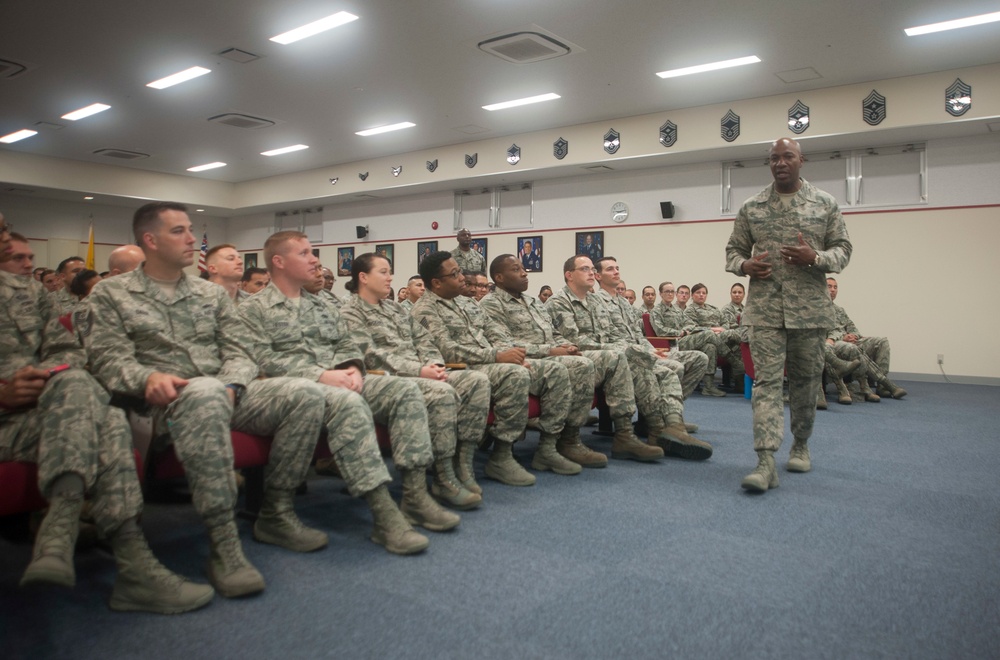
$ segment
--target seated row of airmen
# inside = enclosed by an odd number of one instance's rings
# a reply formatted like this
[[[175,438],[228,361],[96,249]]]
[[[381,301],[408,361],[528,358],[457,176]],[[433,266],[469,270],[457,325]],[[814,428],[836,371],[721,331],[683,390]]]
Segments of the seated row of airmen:
[[[92,499],[92,516],[112,547],[119,569],[110,601],[112,609],[175,613],[203,607],[217,593],[234,598],[263,591],[265,579],[244,555],[234,516],[237,493],[230,429],[272,437],[263,504],[253,528],[254,539],[303,553],[327,546],[327,533],[305,526],[293,509],[294,494],[309,470],[318,438],[325,433],[333,464],[352,495],[365,499],[374,517],[371,539],[397,555],[422,552],[430,543],[414,526],[437,532],[455,528],[461,519],[453,510],[475,509],[484,499],[472,459],[478,446],[491,448],[484,476],[511,486],[532,486],[536,478],[515,459],[512,448],[528,427],[528,396],[539,397],[541,412],[534,425],[541,435],[530,467],[566,476],[606,466],[609,459],[580,441],[599,387],[614,424],[611,458],[655,463],[666,454],[701,461],[712,456],[712,445],[691,436],[698,428],[684,419],[684,399],[715,370],[704,350],[654,349],[646,339],[634,308],[615,291],[621,275],[615,258],[570,257],[563,267],[566,286],[544,303],[527,295],[528,277],[515,255],[500,255],[488,266],[496,289],[476,304],[467,294],[464,272],[449,251],[426,256],[410,283],[412,310],[391,300],[391,264],[371,252],[354,259],[347,302],[332,296],[307,235],[288,230],[270,236],[263,247],[266,272],[243,273],[237,250],[225,245],[209,254],[209,272],[222,286],[184,274],[199,252],[184,205],[156,201],[137,210],[132,221],[136,244],[116,249],[109,272],[72,311],[70,325],[38,281],[0,271],[3,369],[0,373],[0,459],[37,462],[40,489],[50,502],[21,584],[75,585],[73,550],[85,495]],[[109,405],[110,394],[142,402],[153,421],[155,450],[171,444],[186,473],[195,508],[208,530],[208,585],[192,582],[169,571],[152,554],[137,523],[143,502],[134,466],[130,430],[122,410]],[[374,424],[388,427],[393,461],[402,478],[402,501],[397,505],[386,488],[391,478],[379,452]],[[0,264],[10,260],[10,226],[0,217]],[[645,422],[646,442],[637,437],[631,422],[637,410]],[[495,421],[487,428],[491,402]]]

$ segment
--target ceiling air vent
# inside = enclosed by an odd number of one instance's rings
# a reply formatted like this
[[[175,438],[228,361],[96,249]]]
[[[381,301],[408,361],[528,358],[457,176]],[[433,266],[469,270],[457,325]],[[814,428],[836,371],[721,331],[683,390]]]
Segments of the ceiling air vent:
[[[121,160],[131,160],[148,158],[150,154],[117,149],[101,149],[93,152],[94,154]]]
[[[28,67],[22,64],[2,59],[0,59],[0,79],[12,78],[25,72]]]
[[[238,63],[248,63],[260,59],[260,56],[253,53],[236,48],[229,48],[218,53],[220,56]]]
[[[17,194],[34,194],[37,190],[17,187],[10,187],[3,190],[6,192]]]
[[[271,120],[235,113],[228,113],[208,118],[208,121],[242,129],[259,129],[274,126],[276,122]]]
[[[485,52],[512,63],[519,64],[532,63],[562,56],[570,53],[571,49],[568,45],[553,38],[537,32],[529,32],[525,31],[495,37],[479,43],[478,47]]]
[[[597,173],[609,171],[613,171],[613,168],[603,165],[593,165],[584,167],[582,168],[594,173]]]

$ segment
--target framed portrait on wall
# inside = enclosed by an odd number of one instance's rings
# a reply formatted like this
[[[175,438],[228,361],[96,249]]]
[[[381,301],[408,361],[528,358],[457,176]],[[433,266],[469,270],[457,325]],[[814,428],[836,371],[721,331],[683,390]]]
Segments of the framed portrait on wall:
[[[483,258],[487,271],[489,267],[489,263],[487,251],[488,242],[488,238],[473,238],[470,242],[470,249],[477,251]]]
[[[375,254],[384,258],[387,259],[390,265],[390,273],[394,275],[394,244],[377,244],[375,247]]]
[[[438,251],[438,241],[426,241],[417,243],[417,263],[418,267],[426,257]]]
[[[604,231],[594,231],[592,232],[580,232],[576,233],[576,255],[581,255],[589,257],[594,263],[605,255],[603,246],[604,240]]]
[[[244,253],[244,270],[251,268],[258,268],[258,255],[255,251],[254,253]]]
[[[355,254],[355,250],[354,247],[345,247],[343,248],[338,248],[337,261],[337,271],[339,276],[350,276]]]
[[[518,237],[517,241],[518,257],[526,272],[538,272],[542,270],[542,236],[536,236]]]

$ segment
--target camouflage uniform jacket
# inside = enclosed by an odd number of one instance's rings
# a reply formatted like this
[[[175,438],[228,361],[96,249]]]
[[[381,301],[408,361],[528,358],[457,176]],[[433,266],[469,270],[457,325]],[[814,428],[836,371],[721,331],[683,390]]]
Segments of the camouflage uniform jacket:
[[[685,311],[673,304],[668,306],[661,300],[655,304],[653,313],[649,316],[656,335],[666,337],[679,337],[685,332],[690,332],[696,329],[697,325],[687,318]]]
[[[444,365],[444,358],[422,326],[411,322],[411,316],[397,303],[385,300],[378,305],[372,305],[357,295],[352,295],[341,309],[341,314],[346,323],[352,340],[364,354],[366,368],[386,371],[390,374],[407,377],[419,377],[422,367],[432,364]]]
[[[74,322],[83,337],[94,373],[108,390],[143,398],[147,380],[152,373],[161,372],[184,378],[211,376],[227,384],[246,385],[257,376],[258,369],[246,351],[252,338],[226,291],[220,286],[183,274],[177,285],[175,297],[171,300],[145,274],[144,267],[100,282],[74,316]]]
[[[238,308],[252,334],[251,351],[264,375],[298,377],[318,381],[325,371],[355,366],[364,371],[363,354],[350,338],[347,327],[336,305],[326,296],[314,295],[302,290],[297,306],[272,282]]]
[[[487,336],[491,343],[499,348],[520,347],[525,349],[528,358],[540,358],[547,357],[551,348],[568,343],[556,334],[546,309],[537,299],[525,294],[516,297],[510,293],[498,287],[496,291],[484,297],[480,302],[480,309],[487,317],[485,328]]]
[[[785,206],[772,184],[745,202],[736,217],[732,233],[726,248],[727,271],[745,277],[741,269],[744,261],[767,250],[772,271],[767,279],[752,278],[749,283],[748,298],[743,316],[743,325],[796,329],[834,327],[836,319],[833,304],[826,292],[825,273],[839,272],[848,265],[853,248],[842,216],[834,198],[802,179],[800,188]],[[780,248],[785,245],[797,245],[800,231],[806,242],[817,251],[816,263],[812,267],[788,266],[780,257]]]
[[[707,303],[702,306],[692,302],[687,308],[685,315],[688,320],[698,328],[726,327],[722,311],[715,307]]]
[[[460,246],[456,246],[450,253],[462,270],[472,272],[485,274],[485,259],[476,249],[471,247],[468,251],[463,251]]]
[[[734,330],[739,328],[740,324],[740,319],[744,310],[744,306],[730,302],[722,308],[723,327]]]
[[[457,299],[446,300],[431,291],[427,291],[413,307],[412,314],[413,320],[429,333],[445,360],[450,363],[483,364],[495,363],[496,350],[485,335],[483,315],[471,315]]]
[[[630,359],[639,361],[646,366],[652,366],[658,360],[654,352],[642,349],[639,345],[625,339],[616,327],[610,312],[599,294],[589,293],[582,301],[567,286],[550,297],[546,304],[556,331],[566,340],[576,345],[581,351],[592,350],[610,350],[625,351]]]
[[[409,300],[410,299],[406,299],[399,303],[400,306],[406,314],[409,314],[412,310],[414,303]]]
[[[338,309],[342,307],[344,301],[338,297],[330,291],[324,288],[319,291],[316,295],[325,300],[328,301],[338,308]]]
[[[67,288],[63,287],[55,291],[47,294],[59,315],[69,314],[74,312],[80,301],[77,297],[70,292]]]
[[[833,303],[835,311],[835,322],[828,334],[828,338],[837,341],[842,341],[845,334],[854,334],[861,338],[862,335],[854,323],[842,307]]]
[[[44,288],[32,278],[27,278],[0,271],[0,356],[3,360],[0,366],[0,379],[9,380],[18,369],[31,365],[45,370],[63,364],[79,367],[84,366],[87,357],[76,341],[75,336],[60,323],[58,313]]]
[[[631,307],[623,297],[611,294],[599,287],[594,295],[604,304],[610,315],[617,337],[616,341],[648,347],[652,350],[642,331],[641,322],[637,324],[634,316],[631,312]]]

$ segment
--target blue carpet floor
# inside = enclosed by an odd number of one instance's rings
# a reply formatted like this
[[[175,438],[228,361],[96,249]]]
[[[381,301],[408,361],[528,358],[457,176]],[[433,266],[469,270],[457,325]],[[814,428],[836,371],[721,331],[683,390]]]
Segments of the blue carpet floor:
[[[738,482],[753,466],[750,402],[735,396],[722,399],[692,397],[685,416],[702,426],[698,436],[714,444],[715,456],[701,463],[667,459],[656,466],[619,461],[571,478],[539,473],[536,487],[517,489],[480,479],[486,490],[483,508],[463,514],[462,526],[450,533],[431,535],[431,548],[419,557],[393,557],[367,539],[371,519],[364,502],[344,495],[340,480],[315,478],[297,502],[302,519],[331,533],[328,549],[301,556],[250,540],[250,523],[240,521],[247,555],[265,575],[269,586],[261,596],[240,600],[217,599],[202,611],[174,617],[113,613],[105,606],[114,577],[113,561],[101,549],[78,554],[76,590],[20,590],[16,584],[30,556],[29,543],[0,540],[0,656],[7,658],[547,658],[675,657],[680,658],[1000,658],[1000,448],[997,430],[1000,388],[908,382],[906,400],[839,406],[818,414],[812,446],[813,471],[805,475],[784,472],[788,441],[781,451],[781,487],[760,496],[743,493]],[[173,569],[203,581],[207,539],[189,504],[148,505],[143,525],[158,556]],[[531,432],[515,453],[527,464],[538,438]],[[610,439],[584,434],[590,446],[608,452]]]

